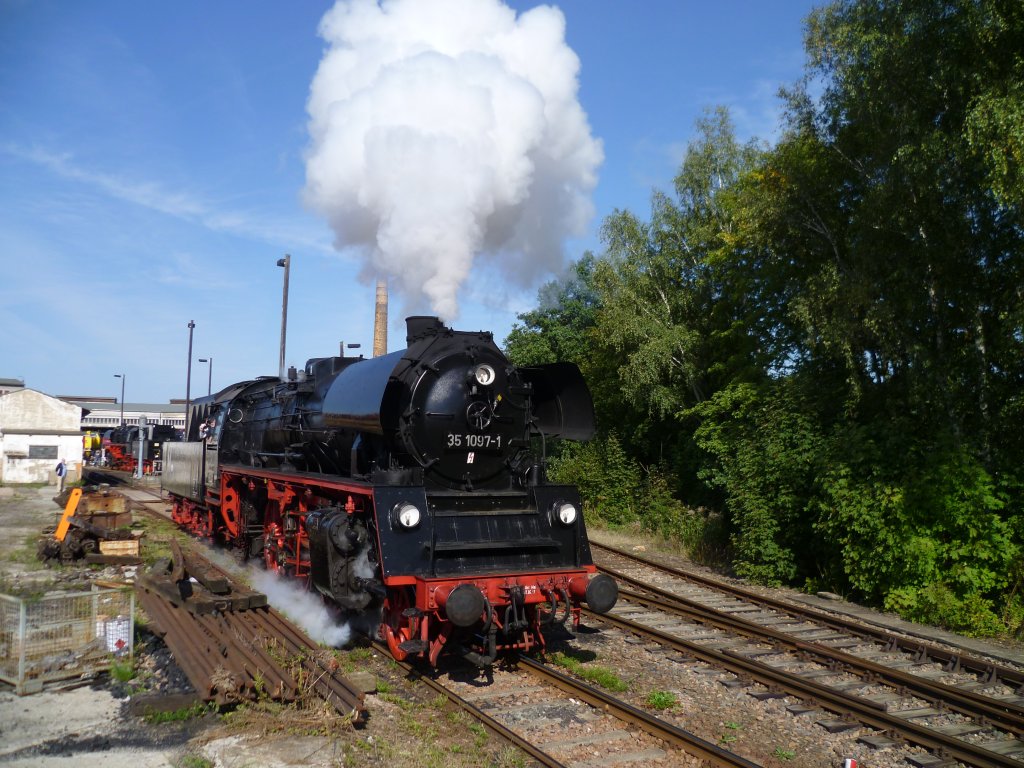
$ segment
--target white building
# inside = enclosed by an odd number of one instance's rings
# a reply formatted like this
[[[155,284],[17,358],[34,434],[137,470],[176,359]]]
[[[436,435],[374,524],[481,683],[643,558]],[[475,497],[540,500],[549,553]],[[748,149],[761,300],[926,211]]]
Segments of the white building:
[[[122,422],[122,413],[124,424],[132,426],[138,425],[141,417],[145,415],[148,425],[169,425],[183,431],[185,424],[184,403],[173,402],[165,404],[125,403],[123,407],[115,401],[101,401],[78,398],[62,397],[62,399],[81,407],[84,412],[81,422],[81,429],[102,432],[119,426]]]
[[[22,389],[0,395],[0,483],[56,483],[55,467],[62,458],[68,468],[67,481],[79,480],[82,471],[83,445],[81,425],[82,408],[31,389]]]

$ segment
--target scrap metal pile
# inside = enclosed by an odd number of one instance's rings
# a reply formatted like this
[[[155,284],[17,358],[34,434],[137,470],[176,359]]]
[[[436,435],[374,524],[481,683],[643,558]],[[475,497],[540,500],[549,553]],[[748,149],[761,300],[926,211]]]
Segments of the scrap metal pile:
[[[65,510],[56,526],[45,531],[38,544],[37,555],[45,563],[67,563],[82,560],[89,564],[130,565],[139,563],[139,540],[130,529],[133,520],[128,501],[123,495],[104,486],[86,488],[74,488],[53,499]]]

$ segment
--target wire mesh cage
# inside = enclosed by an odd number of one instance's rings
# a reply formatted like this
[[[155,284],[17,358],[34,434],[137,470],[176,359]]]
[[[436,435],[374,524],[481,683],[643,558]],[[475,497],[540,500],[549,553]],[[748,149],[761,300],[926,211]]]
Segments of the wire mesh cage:
[[[50,594],[35,599],[0,594],[0,680],[13,685],[17,694],[39,692],[47,682],[86,677],[110,668],[115,660],[131,658],[133,652],[135,595],[130,589],[94,589],[89,592]]]

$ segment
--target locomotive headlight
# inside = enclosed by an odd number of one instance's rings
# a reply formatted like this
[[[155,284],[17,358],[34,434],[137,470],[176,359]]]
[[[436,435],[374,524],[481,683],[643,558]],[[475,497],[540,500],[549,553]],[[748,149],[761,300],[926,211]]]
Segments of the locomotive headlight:
[[[496,374],[494,369],[490,365],[482,364],[473,369],[472,375],[475,380],[480,386],[490,386],[496,380]]]
[[[554,513],[559,522],[566,526],[570,526],[576,522],[578,515],[578,511],[575,505],[565,502],[560,502],[555,505]]]
[[[401,528],[410,529],[414,528],[419,524],[421,517],[421,511],[414,505],[407,502],[401,502],[396,504],[392,511],[393,519]]]

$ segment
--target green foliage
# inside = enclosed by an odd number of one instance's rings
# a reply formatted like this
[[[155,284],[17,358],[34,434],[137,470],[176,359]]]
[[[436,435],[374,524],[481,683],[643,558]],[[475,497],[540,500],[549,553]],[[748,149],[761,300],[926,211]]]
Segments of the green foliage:
[[[647,474],[643,491],[641,522],[646,529],[658,534],[670,541],[678,543],[694,562],[710,565],[724,563],[728,545],[728,536],[723,515],[706,508],[690,509],[672,493],[664,468],[654,467]]]
[[[885,478],[877,468],[863,478],[848,466],[839,466],[824,477],[818,530],[836,543],[844,559],[845,573],[853,589],[907,618],[946,627],[970,635],[996,635],[1003,625],[989,596],[1007,588],[1013,567],[1021,555],[1010,524],[1000,515],[1005,503],[996,495],[991,477],[976,461],[959,453],[933,454],[918,475],[907,469]]]
[[[505,343],[506,353],[511,361],[518,365],[535,365],[560,361],[581,362],[588,358],[588,347],[600,299],[593,289],[593,271],[597,260],[589,251],[573,266],[570,274],[563,281],[554,281],[541,288],[538,295],[539,309],[520,314]]]
[[[589,682],[593,683],[613,692],[623,692],[629,689],[629,685],[610,669],[600,666],[588,666],[573,655],[557,652],[548,657],[552,663],[565,669]]]
[[[615,431],[585,444],[569,444],[562,446],[561,454],[550,463],[549,476],[552,481],[575,485],[580,489],[587,518],[615,528],[638,522],[647,530],[678,543],[695,561],[703,563],[720,562],[725,548],[726,536],[722,516],[706,509],[691,510],[676,497],[669,484],[666,470],[661,467],[645,468],[626,453]]]
[[[766,385],[763,392],[752,385],[742,384],[727,387],[693,410],[703,420],[696,432],[697,443],[715,459],[701,474],[711,483],[724,489],[731,514],[733,565],[738,575],[759,583],[778,584],[789,582],[797,576],[798,553],[805,552],[809,540],[804,511],[815,474],[815,461],[821,450],[821,440],[811,420],[801,411],[786,381]]]
[[[580,365],[594,394],[600,437],[588,446],[556,446],[551,478],[580,485],[588,513],[614,526],[636,523],[682,541],[701,557],[722,551],[724,539],[736,573],[762,583],[809,583],[862,598],[907,616],[975,634],[991,634],[1003,627],[1024,633],[1024,501],[1020,468],[1024,463],[1024,293],[1024,74],[1022,5],[994,0],[835,0],[811,13],[806,28],[807,77],[786,92],[784,132],[773,148],[737,141],[726,110],[711,110],[699,121],[671,193],[655,192],[649,219],[621,210],[604,221],[605,254],[581,258],[571,278],[544,289],[540,309],[524,315],[508,341],[515,362],[538,363],[568,358]]]
[[[675,181],[676,200],[655,192],[651,223],[645,223],[626,210],[609,216],[603,227],[603,237],[608,246],[607,258],[595,268],[595,281],[602,297],[598,321],[599,333],[626,359],[619,371],[624,396],[636,406],[661,417],[678,417],[686,408],[705,400],[723,374],[735,374],[747,368],[752,349],[746,327],[737,321],[743,310],[720,300],[735,287],[729,279],[733,243],[738,228],[735,183],[760,157],[757,145],[742,145],[737,141],[727,112],[721,108],[705,115],[697,124],[698,138],[692,142]]]
[[[646,700],[647,704],[652,708],[658,710],[663,710],[670,709],[676,706],[678,702],[676,695],[669,691],[654,690],[650,692]]]
[[[613,526],[626,524],[637,519],[642,481],[639,465],[626,455],[615,433],[611,433],[606,439],[593,441],[583,444],[568,444],[564,446],[561,456],[551,462],[549,473],[551,479],[557,482],[574,484],[579,488],[587,511],[601,520]]]
[[[150,712],[143,716],[146,722],[152,724],[159,724],[171,722],[177,722],[200,718],[210,713],[218,711],[215,704],[204,704],[201,702],[197,702],[191,706],[166,712]]]
[[[737,741],[739,734],[742,729],[740,724],[733,722],[728,722],[724,724],[726,730],[723,733],[719,738],[719,743],[724,744],[728,744]]]
[[[115,660],[111,661],[110,673],[111,677],[115,680],[122,683],[127,682],[136,676],[136,671],[135,666],[132,660],[128,659],[124,661]]]

